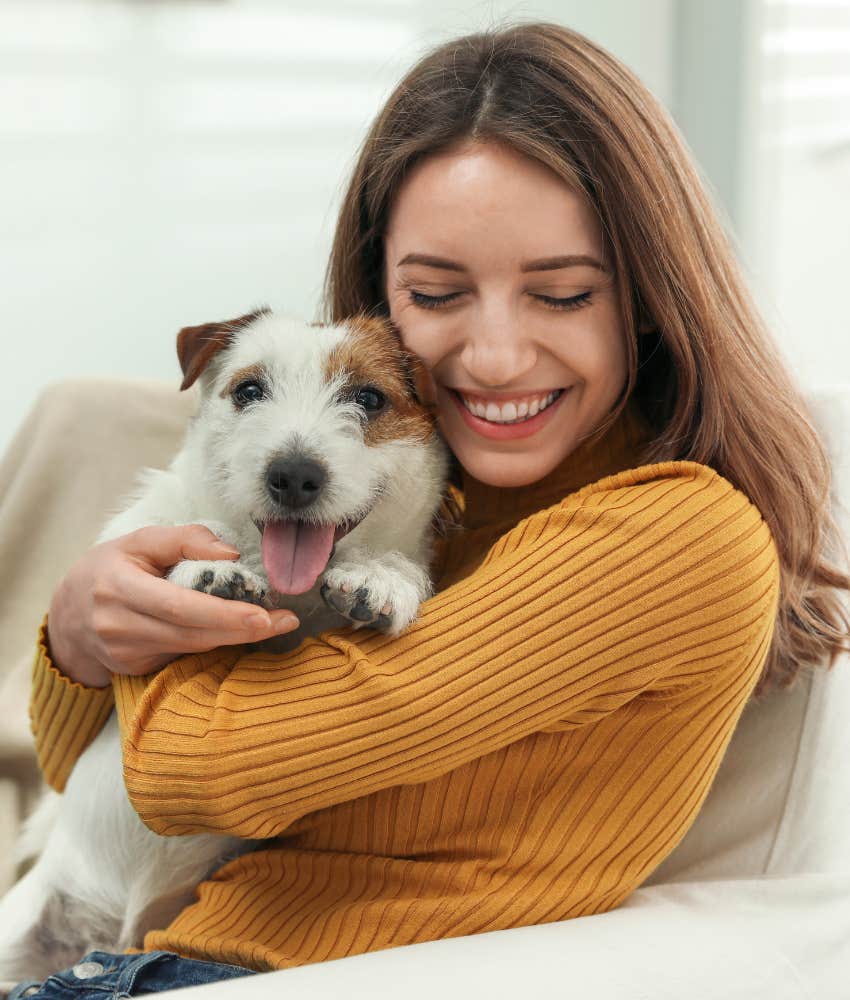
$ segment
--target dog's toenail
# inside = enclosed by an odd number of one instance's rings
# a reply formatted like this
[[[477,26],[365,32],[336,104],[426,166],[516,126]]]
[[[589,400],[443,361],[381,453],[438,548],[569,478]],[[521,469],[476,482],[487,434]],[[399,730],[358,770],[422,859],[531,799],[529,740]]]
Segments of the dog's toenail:
[[[392,610],[392,605],[388,602],[381,608],[380,613],[383,615],[389,615]]]

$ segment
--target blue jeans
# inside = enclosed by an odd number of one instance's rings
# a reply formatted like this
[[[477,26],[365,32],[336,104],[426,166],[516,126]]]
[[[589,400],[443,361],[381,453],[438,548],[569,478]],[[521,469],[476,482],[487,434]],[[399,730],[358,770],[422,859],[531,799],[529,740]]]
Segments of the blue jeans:
[[[93,950],[71,969],[50,976],[43,982],[23,982],[14,987],[7,1000],[20,1000],[27,997],[33,1000],[106,1000],[136,996],[256,974],[254,970],[232,965],[188,959],[171,952],[157,951],[141,954],[112,954]]]

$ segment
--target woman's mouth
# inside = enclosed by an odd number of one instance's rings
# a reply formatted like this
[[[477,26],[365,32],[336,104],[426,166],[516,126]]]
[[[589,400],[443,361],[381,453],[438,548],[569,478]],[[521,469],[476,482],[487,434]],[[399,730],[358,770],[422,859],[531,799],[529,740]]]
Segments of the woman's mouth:
[[[460,393],[453,389],[447,389],[464,422],[472,429],[483,436],[491,439],[502,440],[526,437],[537,432],[551,420],[554,412],[558,410],[563,399],[574,386],[570,386],[553,390],[546,395],[538,394],[537,405],[513,407],[509,405],[502,407],[491,405],[488,412],[491,419],[480,411],[487,408],[483,402],[478,405],[479,414],[472,412]],[[516,411],[516,417],[511,416]]]

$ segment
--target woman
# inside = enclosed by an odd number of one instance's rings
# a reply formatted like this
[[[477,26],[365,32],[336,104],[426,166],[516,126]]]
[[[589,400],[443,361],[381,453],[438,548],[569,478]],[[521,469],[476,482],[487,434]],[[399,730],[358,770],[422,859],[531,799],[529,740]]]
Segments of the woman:
[[[823,555],[839,539],[828,509],[829,469],[825,451],[749,297],[681,138],[656,100],[619,61],[574,31],[542,22],[472,35],[444,44],[420,61],[391,95],[365,142],[342,208],[328,272],[326,318],[333,321],[360,310],[389,314],[430,372],[440,426],[456,458],[451,498],[459,529],[447,534],[434,567],[438,590],[404,636],[337,628],[280,657],[247,653],[237,645],[292,628],[282,611],[260,629],[248,623],[257,609],[170,587],[161,577],[178,559],[223,557],[205,528],[145,529],[89,551],[58,586],[40,633],[31,705],[44,776],[57,789],[115,704],[122,722],[127,790],[143,821],[164,835],[214,831],[279,840],[220,869],[170,927],[147,935],[142,954],[87,956],[84,971],[95,988],[129,977],[147,992],[211,978],[296,966],[415,942],[564,919],[616,908],[667,857],[696,818],[748,697],[841,650],[847,626],[836,592],[850,583]]]

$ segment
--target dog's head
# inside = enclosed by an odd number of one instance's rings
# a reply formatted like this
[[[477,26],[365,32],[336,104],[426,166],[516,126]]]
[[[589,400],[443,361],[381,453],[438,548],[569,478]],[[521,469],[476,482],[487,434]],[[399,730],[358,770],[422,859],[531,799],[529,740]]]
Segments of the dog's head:
[[[445,471],[434,467],[433,439],[437,433],[433,402],[433,381],[420,359],[405,349],[397,329],[389,320],[361,315],[331,326],[309,324],[264,307],[233,320],[183,328],[177,336],[177,351],[184,377],[181,390],[199,381],[202,401],[192,427],[192,458],[209,497],[233,520],[252,520],[262,534],[263,561],[272,586],[281,593],[299,594],[311,589],[329,559],[336,541],[354,529],[386,497],[397,505],[396,515],[415,508],[423,477],[438,478]]]

